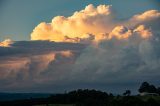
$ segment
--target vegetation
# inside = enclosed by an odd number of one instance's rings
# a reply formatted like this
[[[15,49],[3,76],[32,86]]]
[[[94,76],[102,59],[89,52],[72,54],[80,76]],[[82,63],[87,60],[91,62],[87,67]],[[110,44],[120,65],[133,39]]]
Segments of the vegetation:
[[[151,85],[147,82],[143,82],[140,87],[139,90],[140,93],[146,92],[151,93],[159,93],[160,95],[160,89],[155,87],[154,85]]]
[[[120,95],[114,96],[113,94],[109,94],[105,92],[95,90],[83,89],[85,90],[79,89],[63,94],[56,94],[51,96],[47,98],[45,98],[33,99],[33,98],[25,100],[18,100],[7,102],[0,102],[0,106],[160,106],[160,96],[153,96],[148,95],[144,96],[136,95],[138,96],[131,96],[131,92],[130,90],[126,90],[121,97]],[[155,93],[159,94],[159,88],[157,88],[154,86],[146,82],[143,82],[139,89],[140,94],[141,93],[146,92],[151,93]]]

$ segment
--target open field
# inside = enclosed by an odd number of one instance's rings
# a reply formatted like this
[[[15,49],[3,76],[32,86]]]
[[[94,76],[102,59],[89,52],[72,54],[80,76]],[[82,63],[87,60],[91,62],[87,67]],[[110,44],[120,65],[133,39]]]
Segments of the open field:
[[[156,102],[160,103],[160,96],[137,96],[137,98],[139,98],[144,101],[147,101],[152,98],[152,99],[158,101]]]

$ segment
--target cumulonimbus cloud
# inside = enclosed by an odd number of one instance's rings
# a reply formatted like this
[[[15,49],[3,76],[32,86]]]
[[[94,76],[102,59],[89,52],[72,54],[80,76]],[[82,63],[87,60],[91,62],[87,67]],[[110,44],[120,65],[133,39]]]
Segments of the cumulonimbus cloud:
[[[142,81],[147,80],[156,82],[160,76],[159,70],[160,68],[160,33],[159,29],[160,25],[160,12],[156,10],[149,10],[143,13],[135,15],[132,17],[123,21],[118,19],[115,14],[112,10],[112,6],[108,5],[100,5],[96,7],[89,5],[83,10],[75,12],[72,16],[68,17],[60,16],[54,17],[51,23],[47,23],[43,22],[38,25],[33,31],[31,35],[31,41],[23,42],[25,41],[11,43],[7,41],[7,47],[4,47],[5,42],[1,43],[2,47],[0,47],[0,66],[1,74],[0,81],[3,82],[4,89],[18,88],[20,84],[27,88],[28,87],[35,87],[38,83],[38,87],[44,86],[44,84],[48,84],[49,88],[58,89],[53,87],[57,86],[55,85],[65,86],[62,88],[66,88],[66,86],[74,86],[74,84],[92,84],[96,86],[101,86],[98,84],[110,84],[110,86],[118,82],[121,83],[129,83],[132,89],[133,83]],[[26,81],[25,85],[22,84]]]
[[[160,18],[160,14],[159,11],[155,10],[150,10],[145,12],[141,14],[136,15],[127,20],[120,21],[112,10],[112,6],[108,5],[100,5],[96,7],[95,7],[91,4],[90,4],[83,10],[75,12],[72,16],[69,17],[59,16],[54,17],[51,23],[47,23],[43,22],[38,25],[33,31],[31,35],[31,40],[47,40],[59,42],[81,42],[85,40],[86,41],[85,43],[93,41],[98,41],[104,39],[113,37],[124,38],[128,38],[131,33],[133,32],[126,32],[126,34],[122,37],[121,35],[117,34],[112,34],[117,32],[114,31],[120,31],[121,29],[122,33],[125,29],[122,29],[125,27],[116,27],[119,26],[124,26],[135,31],[136,31],[136,27],[140,25],[147,27],[149,30],[150,25],[153,27],[152,23],[155,23]],[[141,27],[138,28],[139,32],[144,32],[143,33],[142,37],[145,37],[144,33],[148,34],[146,30],[148,30]],[[153,25],[158,25],[157,23]],[[141,36],[142,33],[139,35]]]

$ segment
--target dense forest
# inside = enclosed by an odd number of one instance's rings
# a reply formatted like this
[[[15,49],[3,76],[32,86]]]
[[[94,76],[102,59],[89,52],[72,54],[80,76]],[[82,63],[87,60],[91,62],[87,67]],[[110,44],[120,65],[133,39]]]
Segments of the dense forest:
[[[43,98],[33,98],[22,100],[6,101],[0,102],[0,106],[62,106],[62,105],[54,105],[55,104],[63,104],[63,105],[64,106],[160,106],[160,88],[150,84],[146,82],[143,82],[139,88],[138,90],[140,94],[132,96],[130,90],[126,90],[123,94],[124,95],[114,95],[111,93],[108,94],[108,93],[92,89],[93,90],[85,89],[80,89],[68,92],[69,93],[60,94],[56,94],[49,96],[51,97]],[[141,95],[143,93],[146,95]]]

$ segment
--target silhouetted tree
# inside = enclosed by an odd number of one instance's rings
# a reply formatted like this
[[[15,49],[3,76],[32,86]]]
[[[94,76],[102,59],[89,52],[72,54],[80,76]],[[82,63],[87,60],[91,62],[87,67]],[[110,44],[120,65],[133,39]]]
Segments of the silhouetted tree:
[[[160,87],[157,88],[157,92],[160,96]]]
[[[138,91],[141,93],[144,92],[148,92],[149,84],[148,82],[143,82],[140,87]]]
[[[157,90],[155,86],[154,85],[150,85],[149,87],[149,91],[147,92],[152,93],[157,93]]]
[[[130,90],[126,90],[123,94],[125,96],[130,96],[131,95],[131,91]]]
[[[153,85],[151,85],[147,82],[143,82],[140,87],[138,91],[141,93],[144,92],[153,93],[157,93],[157,90],[155,86]]]

